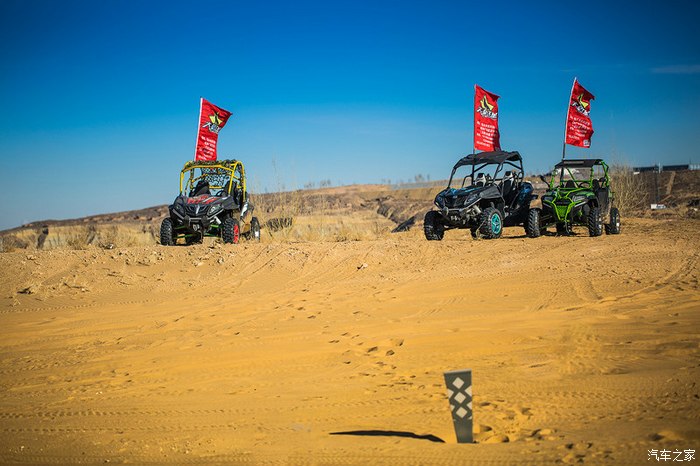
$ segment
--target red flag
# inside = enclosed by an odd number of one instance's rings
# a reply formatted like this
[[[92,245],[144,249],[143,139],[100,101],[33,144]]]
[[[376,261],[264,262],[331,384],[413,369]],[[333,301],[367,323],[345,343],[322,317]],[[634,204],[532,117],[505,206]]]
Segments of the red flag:
[[[575,79],[573,85],[568,108],[565,137],[565,143],[571,145],[587,148],[590,148],[590,139],[594,132],[589,114],[591,109],[591,102],[596,97],[588,91]]]
[[[497,101],[499,96],[484,90],[475,84],[474,139],[474,148],[484,151],[500,150],[500,135],[498,127],[498,106]]]
[[[218,133],[224,126],[231,115],[231,113],[214,105],[201,97],[199,123],[195,156],[195,161],[213,161],[217,159],[217,149]]]

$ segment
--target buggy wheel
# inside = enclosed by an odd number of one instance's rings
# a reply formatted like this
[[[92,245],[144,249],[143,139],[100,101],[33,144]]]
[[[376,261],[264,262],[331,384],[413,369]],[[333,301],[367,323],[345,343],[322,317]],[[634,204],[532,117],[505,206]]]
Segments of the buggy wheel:
[[[479,230],[484,237],[488,239],[495,239],[500,237],[502,233],[503,223],[502,216],[499,210],[493,207],[489,207],[484,210],[480,219],[480,225]]]
[[[171,218],[166,218],[161,222],[160,233],[160,241],[161,245],[170,246],[174,245],[176,241],[174,234],[173,224]]]
[[[222,238],[224,243],[233,244],[237,244],[240,239],[240,225],[238,220],[232,217],[227,217],[222,224]]]
[[[479,232],[478,228],[470,228],[471,237],[474,239],[478,239],[479,237]]]
[[[528,211],[527,219],[525,225],[525,231],[527,236],[531,238],[538,238],[541,234],[540,219],[541,213],[541,209],[537,208],[533,208]]]
[[[601,216],[600,211],[598,207],[592,207],[590,210],[587,221],[589,233],[590,236],[593,237],[601,236],[603,231],[603,225]]]
[[[249,240],[260,241],[261,237],[260,230],[260,225],[258,220],[257,217],[252,217],[251,222],[250,230],[247,236],[248,241]]]
[[[611,207],[609,217],[610,223],[604,225],[606,235],[607,234],[620,234],[620,228],[621,224],[620,219],[620,215],[619,210],[615,207]]]
[[[561,223],[557,223],[556,226],[556,233],[559,235],[565,235],[568,233],[567,229],[566,224]]]
[[[439,213],[435,211],[428,211],[424,218],[424,233],[427,240],[442,240],[444,236],[444,226],[441,221]]]

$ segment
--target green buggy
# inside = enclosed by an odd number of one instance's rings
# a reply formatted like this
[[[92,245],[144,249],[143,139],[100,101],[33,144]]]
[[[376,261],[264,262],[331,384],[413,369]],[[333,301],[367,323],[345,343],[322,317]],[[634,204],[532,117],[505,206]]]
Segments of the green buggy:
[[[601,236],[604,230],[607,234],[620,234],[620,214],[618,208],[614,207],[614,193],[611,188],[608,165],[601,159],[564,159],[555,166],[549,181],[543,176],[542,180],[548,183],[548,188],[542,197],[542,208],[531,208],[528,213],[528,217],[525,227],[527,236],[533,238],[539,236],[549,227],[554,225],[558,234],[571,234],[573,227],[577,225],[587,227],[590,237]]]

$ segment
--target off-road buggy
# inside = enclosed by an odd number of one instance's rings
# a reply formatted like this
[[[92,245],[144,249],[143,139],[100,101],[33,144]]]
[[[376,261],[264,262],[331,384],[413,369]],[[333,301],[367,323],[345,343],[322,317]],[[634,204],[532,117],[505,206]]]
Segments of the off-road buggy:
[[[523,167],[521,155],[517,152],[494,151],[467,155],[458,161],[454,166],[447,187],[436,196],[434,203],[437,208],[426,213],[424,221],[424,233],[427,240],[442,240],[447,229],[470,229],[472,237],[497,238],[501,236],[503,227],[522,225],[527,218],[531,200],[536,198],[531,183],[523,181]]]
[[[600,159],[564,159],[555,166],[549,182],[543,175],[542,180],[548,183],[548,190],[542,195],[542,208],[531,208],[526,225],[526,232],[529,237],[538,237],[550,226],[554,225],[558,234],[571,234],[574,225],[587,226],[590,236],[600,236],[604,230],[608,234],[620,234],[620,214],[618,209],[613,206],[614,193],[611,189],[607,163]]]
[[[220,160],[218,161],[191,161],[186,163],[180,174],[180,193],[169,207],[169,217],[163,220],[160,229],[160,242],[164,245],[175,245],[179,239],[183,239],[187,245],[202,240],[204,236],[214,236],[221,237],[224,243],[238,243],[241,235],[254,240],[260,240],[260,225],[257,218],[251,215],[255,207],[249,202],[243,163],[236,160]]]

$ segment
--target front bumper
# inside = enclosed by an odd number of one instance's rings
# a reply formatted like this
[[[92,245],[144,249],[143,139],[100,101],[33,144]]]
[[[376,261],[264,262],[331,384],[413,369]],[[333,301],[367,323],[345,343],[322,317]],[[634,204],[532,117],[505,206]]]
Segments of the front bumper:
[[[585,217],[580,214],[587,214],[587,205],[586,201],[575,203],[568,200],[544,201],[542,201],[543,211],[543,219],[549,223],[581,223],[586,221]]]
[[[200,234],[202,235],[208,232],[213,227],[217,227],[220,223],[216,216],[209,217],[207,216],[199,216],[195,217],[180,213],[175,210],[170,212],[176,230],[185,230],[185,234]]]
[[[465,226],[471,222],[476,221],[481,213],[481,209],[475,204],[471,206],[459,208],[452,208],[444,207],[438,211],[448,224],[454,226]]]

